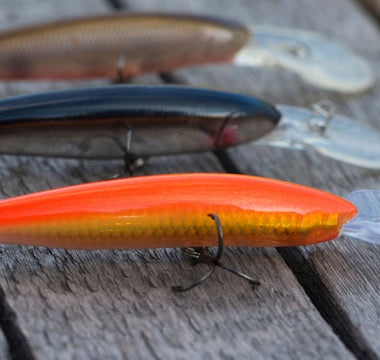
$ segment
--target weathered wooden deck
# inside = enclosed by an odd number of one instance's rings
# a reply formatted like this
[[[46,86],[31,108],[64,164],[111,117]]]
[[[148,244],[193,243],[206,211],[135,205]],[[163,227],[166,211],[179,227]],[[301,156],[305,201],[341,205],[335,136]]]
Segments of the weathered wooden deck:
[[[191,281],[200,270],[190,268],[179,249],[126,251],[74,251],[14,246],[1,246],[0,277],[0,324],[3,336],[0,342],[0,358],[29,359],[240,359],[380,359],[380,247],[345,238],[339,238],[329,243],[305,247],[278,249],[227,249],[224,262],[260,279],[263,285],[254,293],[245,282],[220,271],[203,286],[185,294],[172,294],[169,285]],[[370,11],[355,0],[296,0],[292,1],[200,0],[128,0],[128,4],[114,0],[1,0],[0,5],[0,29],[6,29],[23,24],[86,14],[114,12],[123,7],[133,10],[185,11],[226,16],[248,23],[269,24],[315,30],[346,44],[369,60],[379,76],[380,70],[380,34],[378,24]],[[363,188],[380,189],[380,173],[342,164],[322,157],[311,151],[301,152],[246,145],[220,154],[207,153],[185,156],[159,157],[150,160],[140,174],[187,172],[236,172],[277,178],[312,186],[344,196],[353,190]],[[380,128],[380,84],[369,92],[358,96],[344,96],[320,90],[304,83],[292,74],[271,70],[238,68],[226,65],[182,70],[168,76],[151,75],[134,78],[135,83],[160,83],[169,81],[240,92],[256,96],[272,102],[306,106],[320,99],[329,98],[335,102],[339,112]],[[0,191],[3,198],[61,186],[106,179],[121,169],[122,162],[86,161],[0,156]],[[82,82],[0,83],[0,96],[93,84]],[[377,5],[375,0],[367,0],[367,4]]]

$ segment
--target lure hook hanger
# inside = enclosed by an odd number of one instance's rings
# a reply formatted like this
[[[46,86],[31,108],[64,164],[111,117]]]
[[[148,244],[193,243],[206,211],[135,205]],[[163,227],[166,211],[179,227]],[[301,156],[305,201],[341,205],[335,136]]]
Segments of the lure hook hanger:
[[[188,255],[192,257],[193,261],[193,266],[201,263],[206,264],[211,266],[210,270],[204,275],[200,278],[187,286],[172,286],[172,290],[176,292],[184,292],[189,290],[201,284],[211,276],[214,272],[217,266],[236,275],[250,282],[253,289],[261,284],[260,282],[241,272],[235,269],[229,268],[220,263],[220,258],[222,257],[224,249],[223,240],[223,231],[221,223],[218,215],[212,213],[207,215],[208,216],[215,221],[218,233],[218,246],[217,251],[215,256],[210,255],[209,249],[204,247],[192,248],[183,248],[183,252]]]

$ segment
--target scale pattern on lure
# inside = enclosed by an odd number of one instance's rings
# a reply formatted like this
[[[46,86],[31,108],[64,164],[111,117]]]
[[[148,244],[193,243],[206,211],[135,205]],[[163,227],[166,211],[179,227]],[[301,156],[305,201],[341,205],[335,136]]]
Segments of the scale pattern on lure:
[[[214,223],[207,214],[213,213],[218,216],[223,227],[225,246],[285,246],[302,245],[330,240],[338,236],[342,225],[357,215],[357,209],[352,203],[333,195],[314,189],[280,181],[241,175],[213,174],[183,174],[140,177],[79,185],[7,199],[0,202],[0,242],[5,243],[80,249],[186,247],[207,247],[216,245],[218,234]]]

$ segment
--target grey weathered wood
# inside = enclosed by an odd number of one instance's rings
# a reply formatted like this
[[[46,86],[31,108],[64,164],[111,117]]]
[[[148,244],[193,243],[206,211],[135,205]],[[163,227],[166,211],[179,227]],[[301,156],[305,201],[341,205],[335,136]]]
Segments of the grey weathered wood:
[[[275,249],[232,249],[226,251],[224,263],[261,279],[262,287],[253,293],[246,283],[220,271],[202,287],[186,294],[171,294],[169,285],[189,282],[203,272],[195,267],[190,269],[177,249],[126,251],[74,251],[12,246],[1,246],[2,255],[0,284],[6,293],[8,303],[17,314],[19,326],[30,343],[36,358],[83,359],[111,358],[229,358],[282,359],[353,358],[310,301],[293,275]],[[122,162],[84,161],[2,156],[0,162],[2,177],[0,188],[2,198],[60,186],[104,179],[119,171],[122,166]],[[303,104],[311,102],[326,94],[303,84],[293,75],[270,71],[239,69],[224,67],[186,70],[179,72],[190,83],[239,91],[260,95],[269,100]],[[325,188],[335,190],[342,180],[346,184],[337,190],[344,194],[350,182],[347,171],[334,162],[325,162],[313,154],[297,154],[247,146],[229,152],[239,167],[246,172],[271,173],[283,178],[301,176],[304,183],[314,180],[312,185],[319,186],[328,175]],[[213,1],[205,2],[193,0],[186,2],[187,10],[226,14],[245,20],[263,20],[263,15],[270,16],[284,25],[305,14],[308,6],[315,12],[315,5],[298,1],[304,8],[297,10],[297,4],[283,3],[282,16],[290,16],[287,21],[278,16],[279,4],[263,1],[248,4],[244,1]],[[88,12],[105,12],[109,10],[101,1],[20,1],[8,0],[4,6],[12,16],[4,16],[7,26],[38,19],[55,18]],[[163,157],[152,159],[140,174],[205,171],[224,171],[214,154],[199,154],[192,156]],[[16,84],[5,84],[0,87],[1,95],[53,89],[59,87],[80,86],[83,82],[52,84],[48,82],[38,84],[20,82]],[[182,8],[186,5],[167,0],[156,3],[156,10]],[[315,14],[302,20],[305,27],[320,26]],[[152,8],[152,1],[129,1],[131,7]],[[357,182],[367,173],[349,168]],[[158,82],[155,76],[146,76],[136,81]],[[361,112],[359,103],[353,102],[353,111]],[[309,161],[318,167],[313,172],[308,169]],[[334,172],[337,176],[332,184],[328,183]],[[21,8],[28,14],[28,19],[23,19]],[[310,251],[311,258],[316,257],[317,251]],[[373,29],[373,39],[377,41],[377,32]],[[326,283],[331,278],[320,276]],[[310,171],[317,179],[310,179]]]
[[[8,360],[10,360],[9,350],[8,348],[8,344],[3,332],[4,331],[0,331],[0,355],[1,359]]]
[[[329,243],[280,251],[297,274],[325,316],[359,358],[378,358],[380,354],[380,320],[378,314],[378,306],[380,302],[379,292],[380,248],[372,245],[352,240],[340,238]],[[361,11],[355,2],[337,0],[312,2],[300,0],[291,2],[234,2],[234,6],[228,7],[227,1],[204,2],[196,6],[194,1],[191,10],[212,10],[214,14],[225,14],[225,8],[229,10],[229,16],[247,21],[297,27],[319,31],[345,43],[371,61],[378,78],[379,70],[377,61],[380,40],[378,28],[371,18]],[[267,70],[256,70],[234,69],[225,66],[218,68],[184,70],[177,73],[189,83],[207,86],[211,84],[218,88],[226,88],[256,95],[277,103],[286,103],[306,106],[321,98],[331,98],[336,102],[340,112],[364,122],[368,122],[379,128],[378,116],[379,110],[379,84],[373,90],[361,96],[343,96],[322,91],[302,83],[293,75],[279,72],[275,74]],[[356,189],[363,188],[379,189],[380,172],[366,170],[327,159],[311,151],[301,152],[286,150],[272,149],[265,147],[244,146],[228,152],[240,172],[278,178],[320,188],[343,196]],[[169,1],[161,2],[159,7],[171,10],[182,8]],[[137,6],[143,7],[150,2],[133,1]]]

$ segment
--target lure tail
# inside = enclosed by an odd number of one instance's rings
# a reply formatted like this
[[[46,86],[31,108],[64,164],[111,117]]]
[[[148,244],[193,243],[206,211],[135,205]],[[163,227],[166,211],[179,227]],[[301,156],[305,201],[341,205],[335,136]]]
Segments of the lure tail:
[[[369,242],[373,243],[380,244],[380,191],[366,190],[360,190],[352,192],[347,199],[356,206],[358,210],[358,215],[350,221],[343,225],[341,232],[341,235],[345,235]]]

